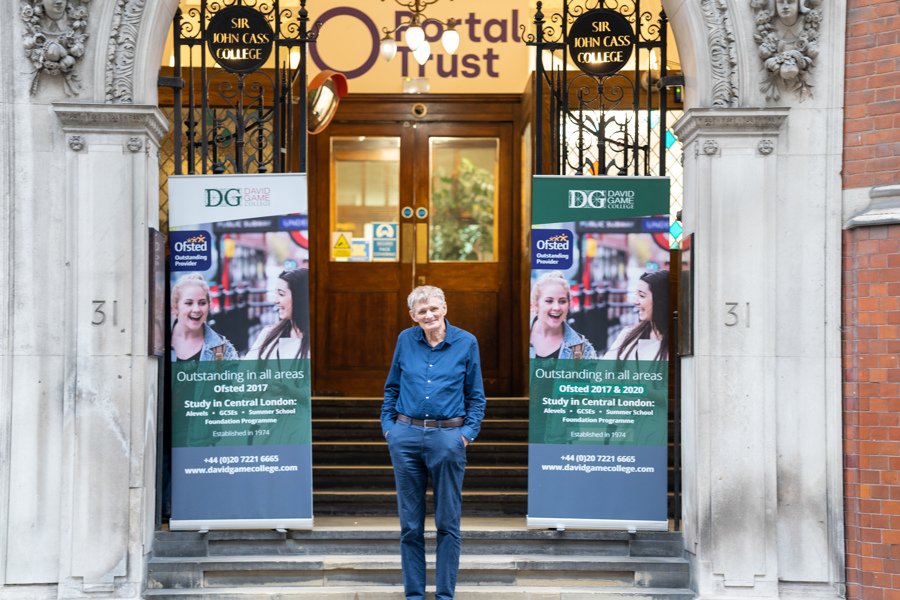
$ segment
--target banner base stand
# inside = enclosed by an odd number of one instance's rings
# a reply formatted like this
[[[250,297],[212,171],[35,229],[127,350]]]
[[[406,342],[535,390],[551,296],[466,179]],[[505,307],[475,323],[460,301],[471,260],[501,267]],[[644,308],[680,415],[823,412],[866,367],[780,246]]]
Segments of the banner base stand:
[[[235,529],[266,529],[299,530],[313,530],[313,517],[309,518],[273,519],[226,519],[170,520],[169,529],[173,531],[201,531]]]
[[[537,517],[527,516],[526,521],[526,527],[533,529],[554,529],[558,530],[573,529],[600,529],[634,531],[668,531],[669,525],[668,520],[660,521],[632,520],[592,519]]]

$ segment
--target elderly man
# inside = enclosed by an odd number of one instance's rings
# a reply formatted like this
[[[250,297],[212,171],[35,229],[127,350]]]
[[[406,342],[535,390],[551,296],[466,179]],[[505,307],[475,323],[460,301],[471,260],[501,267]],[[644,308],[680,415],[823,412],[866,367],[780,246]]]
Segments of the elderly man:
[[[414,288],[407,301],[412,319],[418,325],[405,330],[399,335],[386,383],[381,416],[383,432],[388,444],[395,475],[401,531],[401,558],[406,600],[424,600],[426,572],[424,532],[427,479],[431,476],[434,494],[437,537],[436,560],[436,600],[453,600],[458,570],[460,551],[461,490],[466,462],[466,447],[478,434],[486,403],[483,387],[477,341],[473,335],[452,325],[445,319],[447,307],[443,291],[433,285]]]

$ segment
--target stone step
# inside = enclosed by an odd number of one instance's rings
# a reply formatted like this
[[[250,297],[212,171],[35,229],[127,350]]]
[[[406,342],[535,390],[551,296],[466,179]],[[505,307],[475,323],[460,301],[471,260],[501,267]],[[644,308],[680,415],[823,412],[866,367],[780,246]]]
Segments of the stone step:
[[[313,437],[312,443],[313,461],[314,465],[352,465],[389,464],[389,453],[384,440],[362,440],[356,441],[320,440]],[[488,465],[519,467],[527,465],[528,455],[528,445],[526,441],[496,441],[480,438],[467,448],[468,466]]]
[[[312,400],[312,414],[313,418],[335,419],[340,418],[358,418],[367,415],[379,418],[383,398],[360,398],[326,397],[314,396]],[[492,419],[528,418],[529,399],[525,397],[503,398],[491,397],[487,399],[486,417]]]
[[[314,416],[311,422],[313,440],[323,441],[334,440],[350,440],[383,441],[380,419],[374,418],[349,418],[331,419]],[[483,420],[478,441],[498,442],[502,441],[527,443],[528,435],[528,419],[500,419],[492,418]]]
[[[153,552],[156,557],[170,558],[230,556],[288,556],[362,554],[395,554],[399,547],[399,523],[395,516],[387,519],[345,518],[317,518],[315,528],[309,531],[294,530],[281,532],[273,530],[222,530],[203,533],[184,531],[160,531],[155,534]],[[585,530],[562,531],[525,529],[524,519],[484,520],[463,519],[461,532],[464,554],[468,556],[508,553],[511,546],[523,554],[538,556],[546,555],[557,556],[579,555],[677,558],[682,556],[682,537],[677,532],[639,532],[632,534],[623,531]],[[430,525],[425,534],[427,552],[434,553],[436,533]]]
[[[158,600],[367,600],[405,600],[401,586],[346,586],[324,587],[294,587],[266,587],[220,588],[206,590],[190,589],[170,590],[166,589],[146,590],[143,597]],[[683,588],[664,588],[612,587],[608,588],[568,586],[553,590],[543,586],[477,586],[457,585],[455,600],[687,600],[692,600],[695,595],[693,591]],[[434,600],[433,586],[429,586],[425,600]]]
[[[336,490],[349,488],[361,490],[393,490],[395,486],[393,469],[389,463],[382,465],[330,465],[313,467],[313,489],[320,491]],[[527,486],[527,467],[477,466],[470,466],[466,469],[464,487],[468,490],[525,490]]]
[[[402,581],[399,554],[378,555],[238,556],[179,558],[152,557],[149,564],[148,589],[170,589],[272,586],[395,586]],[[546,587],[557,588],[567,586],[592,587],[686,588],[689,584],[689,566],[684,558],[576,555],[558,556],[514,554],[464,555],[460,558],[459,585],[498,585]],[[433,577],[434,557],[429,555],[426,562],[429,575]]]
[[[314,514],[325,515],[389,516],[397,513],[396,494],[394,490],[368,490],[347,489],[343,490],[313,490],[313,506]],[[521,516],[526,514],[527,502],[527,490],[464,490],[462,516]],[[430,488],[427,494],[428,510],[432,512],[432,492]]]
[[[332,490],[313,490],[313,506],[314,514],[322,516],[391,516],[396,514],[396,494],[394,489],[332,489]],[[518,490],[474,489],[463,489],[463,499],[462,516],[467,517],[522,517],[527,514],[527,490],[523,488]],[[427,511],[433,513],[432,491],[427,491]],[[670,491],[667,502],[673,503],[674,495]]]
[[[313,462],[316,466],[333,465],[360,465],[371,464],[376,457],[378,461],[389,460],[388,450],[384,440],[376,441],[319,441],[313,438],[312,446]],[[467,448],[467,457],[469,465],[492,465],[516,467],[527,465],[528,446],[527,442],[493,442],[479,439]]]

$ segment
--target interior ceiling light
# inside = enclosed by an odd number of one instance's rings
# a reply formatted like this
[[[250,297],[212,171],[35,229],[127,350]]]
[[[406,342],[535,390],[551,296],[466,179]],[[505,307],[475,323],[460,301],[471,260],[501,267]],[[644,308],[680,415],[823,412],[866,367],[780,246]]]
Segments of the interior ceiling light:
[[[387,61],[391,61],[397,52],[397,44],[393,36],[400,30],[404,30],[404,42],[409,50],[420,65],[424,65],[431,54],[430,44],[426,39],[423,27],[426,22],[437,23],[443,31],[441,39],[444,50],[449,54],[455,54],[460,42],[460,37],[456,27],[460,24],[459,20],[452,18],[442,21],[438,19],[430,18],[424,14],[426,8],[438,2],[438,0],[394,0],[397,4],[406,9],[409,13],[393,30],[382,26],[383,37],[380,44],[380,55]]]
[[[421,44],[413,51],[413,55],[416,61],[420,65],[424,65],[427,61],[431,54],[431,50],[429,42],[427,40],[423,40]]]

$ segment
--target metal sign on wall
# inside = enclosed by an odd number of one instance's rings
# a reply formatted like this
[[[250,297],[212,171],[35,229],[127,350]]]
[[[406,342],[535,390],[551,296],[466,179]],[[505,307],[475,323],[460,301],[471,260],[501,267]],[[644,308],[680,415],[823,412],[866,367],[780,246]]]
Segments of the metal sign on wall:
[[[617,72],[624,67],[632,55],[636,40],[633,28],[627,19],[617,11],[606,9],[595,9],[582,14],[571,26],[568,39],[568,48],[572,60],[580,70],[595,76],[608,75]]]
[[[215,61],[226,70],[236,73],[249,73],[261,68],[266,62],[271,54],[274,36],[272,29],[264,15],[254,8],[238,5],[226,7],[214,14],[207,25],[207,46]]]

